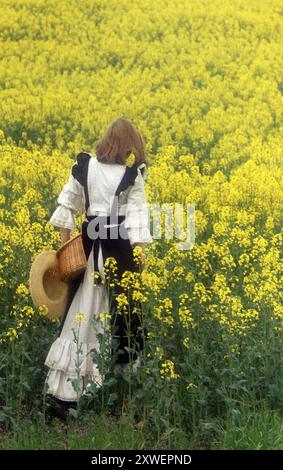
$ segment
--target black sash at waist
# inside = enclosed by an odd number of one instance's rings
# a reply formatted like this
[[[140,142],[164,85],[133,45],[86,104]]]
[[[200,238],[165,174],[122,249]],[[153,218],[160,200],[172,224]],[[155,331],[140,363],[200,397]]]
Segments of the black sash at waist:
[[[103,261],[103,265],[111,250],[111,255],[115,254],[115,249],[118,256],[118,250],[122,249],[122,244],[124,247],[125,240],[129,240],[127,231],[123,223],[125,220],[125,215],[119,215],[115,217],[111,216],[105,216],[95,215],[93,216],[87,216],[87,218],[82,225],[82,236],[84,248],[87,259],[88,259],[92,249],[93,248],[94,271],[96,272],[96,278],[95,280],[96,284],[101,284],[102,280],[101,276],[99,274],[98,262],[99,250],[101,246]],[[113,246],[114,247],[114,253],[113,254]],[[112,242],[116,239],[115,243]]]

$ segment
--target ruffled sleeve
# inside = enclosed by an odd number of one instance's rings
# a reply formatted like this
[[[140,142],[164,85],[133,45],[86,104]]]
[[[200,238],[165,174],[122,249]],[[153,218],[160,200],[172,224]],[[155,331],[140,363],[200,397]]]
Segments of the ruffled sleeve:
[[[127,229],[129,238],[131,245],[138,242],[149,243],[153,242],[149,228],[149,210],[147,204],[144,184],[147,174],[147,169],[144,163],[137,168],[137,175],[135,179],[134,184],[128,194],[125,215],[125,228]]]
[[[80,207],[81,201],[81,193],[82,187],[80,183],[71,174],[67,182],[64,186],[57,200],[59,205],[55,211],[52,215],[49,222],[57,227],[66,228],[71,230],[75,230],[75,222],[74,215]],[[84,199],[83,202],[84,205]]]

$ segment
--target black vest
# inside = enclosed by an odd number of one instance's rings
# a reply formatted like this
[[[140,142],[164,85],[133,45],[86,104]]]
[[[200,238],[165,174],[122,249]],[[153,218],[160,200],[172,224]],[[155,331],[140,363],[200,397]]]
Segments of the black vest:
[[[118,205],[119,195],[130,186],[134,185],[138,170],[136,165],[127,168],[116,190],[114,199],[109,216],[88,215],[89,203],[89,194],[87,181],[88,177],[88,170],[90,159],[93,158],[89,153],[82,152],[77,157],[77,163],[72,166],[72,176],[77,179],[83,187],[85,198],[85,209],[86,219],[82,225],[82,235],[86,256],[88,257],[93,246],[94,266],[94,271],[98,273],[98,260],[99,248],[101,245],[104,264],[106,258],[111,256],[117,259],[118,269],[128,270],[132,270],[134,267],[128,258],[125,249],[132,251],[130,243],[128,238],[127,231],[124,227],[125,216],[118,216]],[[96,283],[101,285],[101,277],[98,275]],[[115,227],[106,227],[113,223]],[[123,257],[121,257],[120,251],[123,251]]]

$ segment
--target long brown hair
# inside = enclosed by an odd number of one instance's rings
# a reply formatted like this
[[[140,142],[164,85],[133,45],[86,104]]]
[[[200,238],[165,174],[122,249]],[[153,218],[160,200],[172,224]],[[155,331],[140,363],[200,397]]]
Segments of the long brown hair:
[[[103,137],[96,142],[94,149],[98,160],[105,163],[113,163],[126,164],[127,159],[132,152],[135,156],[135,160],[134,164],[138,165],[142,163],[148,164],[148,159],[146,155],[146,145],[142,135],[135,126],[126,119],[123,118],[119,118],[111,123]]]

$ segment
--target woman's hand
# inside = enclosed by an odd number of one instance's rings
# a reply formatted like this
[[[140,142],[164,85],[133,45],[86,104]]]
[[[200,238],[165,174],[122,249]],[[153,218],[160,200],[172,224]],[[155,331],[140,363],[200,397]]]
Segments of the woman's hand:
[[[61,246],[68,241],[69,241],[70,237],[71,230],[66,228],[60,228],[61,240]]]

